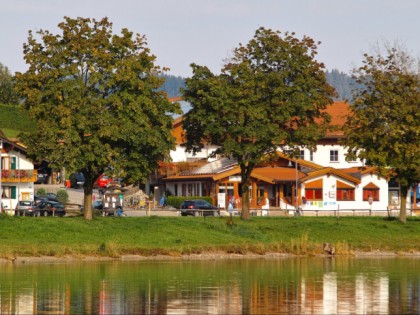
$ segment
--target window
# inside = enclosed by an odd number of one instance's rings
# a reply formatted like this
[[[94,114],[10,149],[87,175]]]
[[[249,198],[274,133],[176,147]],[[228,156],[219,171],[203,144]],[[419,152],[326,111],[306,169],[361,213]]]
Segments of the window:
[[[354,201],[355,199],[355,188],[352,186],[343,182],[337,180],[336,185],[337,186],[336,195],[337,201]]]
[[[304,161],[305,157],[305,151],[304,150],[300,150],[300,157],[299,155],[300,159],[303,159]]]
[[[16,157],[11,157],[11,168],[12,170],[16,170],[17,168]]]
[[[379,187],[372,183],[370,183],[363,187],[363,201],[369,201],[369,197],[373,197],[373,201],[379,201]]]
[[[1,169],[4,170],[9,170],[11,166],[10,157],[8,156],[6,156],[1,158]]]
[[[324,180],[320,179],[305,184],[305,194],[306,200],[311,201],[318,201],[323,200],[323,181]]]
[[[353,188],[337,188],[337,201],[354,201],[355,199],[355,189]]]
[[[310,151],[309,160],[309,161],[313,162],[314,156],[313,155],[313,151]]]
[[[1,197],[7,199],[16,199],[16,186],[2,186],[2,192]]]
[[[330,150],[330,162],[338,162],[338,150]]]
[[[305,189],[305,194],[306,200],[311,201],[318,200],[322,200],[322,198],[323,194],[322,189],[314,189],[308,188],[310,189]]]

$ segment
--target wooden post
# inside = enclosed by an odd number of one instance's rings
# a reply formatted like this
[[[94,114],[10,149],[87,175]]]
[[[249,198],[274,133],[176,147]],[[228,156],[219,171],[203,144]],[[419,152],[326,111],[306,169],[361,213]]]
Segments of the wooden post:
[[[147,211],[146,215],[149,216],[150,216],[151,207],[152,201],[149,201],[147,207]]]

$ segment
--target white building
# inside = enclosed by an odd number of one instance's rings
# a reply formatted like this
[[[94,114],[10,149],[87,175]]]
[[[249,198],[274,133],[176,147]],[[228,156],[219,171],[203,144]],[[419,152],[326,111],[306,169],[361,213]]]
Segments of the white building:
[[[0,174],[0,198],[1,203],[3,206],[3,211],[10,214],[14,214],[14,210],[19,200],[33,200],[34,196],[34,183],[37,179],[37,173],[31,160],[26,157],[26,149],[21,145],[11,141],[0,134],[1,161],[0,166],[1,171]]]
[[[254,184],[258,187],[258,181],[265,181],[264,184],[277,185],[277,189],[265,188],[264,193],[268,195],[272,205],[277,206],[283,201],[292,206],[301,206],[308,210],[318,211],[343,209],[386,210],[391,203],[395,201],[395,194],[400,192],[392,190],[392,199],[388,184],[388,179],[379,176],[374,168],[366,166],[364,162],[358,159],[351,161],[346,160],[347,149],[340,142],[343,136],[341,128],[344,124],[349,113],[349,105],[344,102],[336,102],[325,110],[331,115],[331,126],[336,127],[327,132],[326,136],[318,141],[317,150],[313,152],[305,148],[301,148],[296,174],[286,169],[284,163],[277,168],[267,169],[255,169]],[[234,166],[229,169],[217,169],[218,175],[214,173],[196,173],[190,169],[183,173],[174,166],[170,172],[161,172],[166,189],[179,196],[190,195],[198,195],[203,196],[210,191],[215,195],[220,195],[221,191],[225,191],[236,196],[237,179],[239,174],[234,174]],[[190,153],[186,153],[181,145],[185,140],[185,135],[182,126],[182,117],[178,117],[174,122],[173,134],[176,139],[177,146],[170,154],[174,165],[178,163],[205,161],[214,166],[218,159],[208,157],[217,147],[209,145],[205,145],[203,150],[194,156]],[[293,196],[297,184],[298,186],[298,196]],[[225,172],[224,185],[219,182]],[[212,168],[201,165],[200,170]],[[254,193],[254,198],[261,198],[258,193]],[[296,166],[292,158],[289,163]],[[282,195],[284,199],[278,200]]]

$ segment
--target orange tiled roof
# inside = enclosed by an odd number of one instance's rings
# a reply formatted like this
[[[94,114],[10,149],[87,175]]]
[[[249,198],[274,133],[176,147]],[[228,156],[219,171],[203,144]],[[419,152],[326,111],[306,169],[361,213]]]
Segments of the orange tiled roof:
[[[350,113],[350,106],[348,103],[341,101],[336,101],[325,109],[324,112],[326,112],[331,116],[331,120],[330,125],[332,127],[337,128],[337,130],[331,130],[327,132],[327,137],[339,137],[343,136],[343,132],[341,128],[346,122],[347,117]],[[182,141],[182,134],[183,136],[182,124],[183,116],[180,116],[173,120],[173,134],[177,140],[177,144],[180,144]],[[169,101],[182,101],[182,97],[178,97],[176,98],[170,98]]]
[[[350,106],[348,103],[341,101],[336,101],[331,105],[326,108],[325,112],[326,112],[331,116],[331,120],[329,125],[336,129],[330,130],[327,133],[327,137],[337,137],[343,136],[343,134],[342,127],[345,125],[347,118],[350,114]]]
[[[347,117],[350,113],[350,106],[348,103],[341,101],[337,101],[332,104],[332,105],[327,107],[326,112],[331,115],[331,120],[330,124],[336,126],[342,126],[345,124]]]
[[[253,172],[252,173],[256,175],[261,175],[265,177],[270,178],[274,181],[295,181],[296,179],[296,169],[294,168],[280,167],[264,167],[260,168],[254,168]],[[298,171],[298,179],[302,178],[307,175],[303,173],[299,171]]]
[[[337,169],[335,169],[331,167],[325,167],[325,168],[308,173],[306,177],[302,179],[302,183],[310,179],[325,175],[326,174],[333,174],[356,184],[360,184],[361,180],[347,173]]]

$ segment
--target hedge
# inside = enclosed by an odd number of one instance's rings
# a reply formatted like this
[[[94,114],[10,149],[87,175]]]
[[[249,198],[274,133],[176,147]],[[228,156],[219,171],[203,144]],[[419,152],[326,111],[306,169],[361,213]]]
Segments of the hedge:
[[[166,199],[166,204],[175,208],[179,209],[183,201],[188,200],[196,199],[200,199],[205,200],[212,204],[213,204],[213,198],[209,196],[190,196],[186,197],[174,196],[168,196]]]

